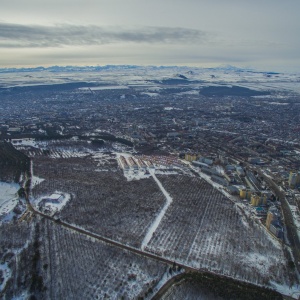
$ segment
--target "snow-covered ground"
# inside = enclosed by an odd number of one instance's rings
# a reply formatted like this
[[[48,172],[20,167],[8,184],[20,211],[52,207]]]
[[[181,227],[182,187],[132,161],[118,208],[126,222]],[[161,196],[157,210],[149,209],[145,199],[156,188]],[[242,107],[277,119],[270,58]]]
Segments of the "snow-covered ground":
[[[19,184],[15,183],[12,183],[0,182],[0,219],[2,219],[13,210],[18,203],[18,197],[17,192],[20,188]]]
[[[270,283],[276,291],[277,291],[283,294],[284,295],[292,297],[294,299],[299,299],[300,295],[300,285],[296,284],[298,285],[286,286],[288,285],[281,285],[275,282],[271,281]]]
[[[55,192],[49,195],[45,195],[36,199],[32,199],[31,201],[32,203],[35,207],[43,212],[48,214],[52,216],[56,213],[62,210],[63,208],[71,198],[70,194],[58,191],[55,191]]]
[[[198,268],[207,268],[218,273],[236,277],[242,280],[252,282],[251,273],[256,273],[254,283],[260,284],[262,278],[266,277],[274,265],[278,265],[278,273],[272,275],[276,281],[282,283],[278,279],[278,274],[285,274],[283,270],[284,258],[281,252],[281,245],[262,230],[260,225],[252,221],[251,212],[246,211],[239,199],[227,193],[222,186],[212,181],[209,176],[197,170],[198,175],[215,188],[208,188],[198,176],[192,175],[189,164],[183,165],[177,158],[167,157],[144,157],[125,152],[123,148],[116,144],[116,152],[111,154],[90,150],[89,156],[95,160],[96,173],[109,170],[109,161],[116,159],[128,181],[152,177],[149,181],[158,186],[161,193],[166,202],[159,205],[149,220],[142,235],[143,241],[138,247],[170,259]],[[32,200],[36,207],[43,210],[48,209],[49,214],[53,215],[62,209],[71,196],[63,191],[74,193],[62,188],[52,188],[42,193],[37,198]],[[181,176],[187,180],[197,179],[193,185],[183,185],[183,189],[186,189],[186,194],[182,194],[181,199],[176,199]],[[176,175],[179,181],[172,186],[168,180],[170,173],[175,179]],[[236,234],[241,234],[245,245],[239,245]],[[40,183],[42,179],[34,175],[33,182]],[[236,235],[227,236],[226,227]],[[122,163],[121,157],[125,158],[126,164]],[[189,194],[199,192],[197,197]],[[179,223],[174,228],[169,230],[175,223]],[[184,230],[180,230],[182,225],[187,226]],[[128,182],[128,184],[138,184],[138,182]],[[285,279],[280,286],[285,287]],[[60,158],[62,153],[67,150],[60,150]],[[225,202],[228,198],[233,202]],[[241,269],[237,266],[241,262]],[[268,256],[264,253],[270,251]],[[53,152],[58,151],[53,147]],[[245,210],[245,215],[240,210]],[[203,201],[203,207],[199,207]],[[262,250],[266,247],[270,250]],[[185,202],[190,204],[185,206]],[[207,196],[210,200],[206,201]]]
[[[149,178],[150,176],[150,174],[146,174],[146,172],[145,171],[137,170],[138,171],[132,170],[127,170],[129,171],[124,171],[124,175],[127,179],[129,181],[134,180],[138,180],[146,178]]]
[[[47,270],[42,270],[44,282],[47,286],[46,295],[45,299],[123,299],[127,300],[132,299],[138,299],[157,284],[162,277],[166,269],[166,265],[158,261],[144,257],[108,244],[97,241],[78,233],[60,226],[56,226],[53,222],[46,220],[45,225],[41,230],[44,237],[41,242],[40,248],[42,265],[50,261],[53,266]]]
[[[300,214],[297,206],[296,205],[292,205],[288,203],[288,204],[293,216],[293,221],[297,229],[297,232],[300,240]]]
[[[33,175],[31,179],[31,188],[35,188],[33,187],[39,184],[44,181],[44,179]]]
[[[24,138],[22,139],[12,139],[11,141],[15,148],[19,150],[26,150],[28,156],[33,157],[37,155],[43,155],[43,151],[47,151],[48,155],[52,158],[62,158],[81,157],[85,157],[89,155],[95,153],[88,146],[86,143],[86,147],[82,146],[77,148],[73,146],[65,145],[64,142],[58,141],[37,141],[31,138]],[[66,141],[66,143],[72,141],[76,141],[79,139],[76,137],[71,137],[70,141]],[[98,152],[102,152],[99,149]],[[105,148],[102,149],[105,151]]]
[[[0,264],[0,271],[2,272],[3,280],[2,284],[0,284],[0,291],[2,291],[10,277],[11,277],[11,271],[9,267],[8,268],[8,263],[5,262],[4,264]]]
[[[21,139],[12,139],[11,141],[12,143],[16,148],[22,146],[28,146],[32,147],[37,148],[39,147],[39,143],[36,142],[34,138],[23,138]]]
[[[214,68],[180,67],[174,66],[175,67],[110,66],[102,67],[70,67],[60,68],[58,73],[54,67],[37,71],[31,70],[19,72],[15,70],[2,69],[0,73],[0,79],[3,85],[7,87],[18,86],[31,86],[45,84],[59,84],[73,82],[91,82],[91,88],[86,87],[79,90],[78,91],[83,93],[95,89],[122,89],[130,87],[137,87],[141,86],[150,88],[158,85],[157,82],[161,82],[165,79],[178,78],[178,74],[184,74],[188,79],[185,84],[193,85],[199,89],[200,86],[225,84],[230,85],[238,85],[254,89],[277,90],[282,90],[300,92],[299,74],[295,73],[273,73],[263,72],[245,68],[239,68],[231,66],[222,66]],[[99,82],[99,76],[101,76],[101,86],[95,86],[95,82]],[[118,85],[114,84],[118,81]]]
[[[171,274],[168,268],[161,278],[159,282],[157,284],[153,289],[153,291],[149,296],[145,297],[145,300],[152,299],[153,295],[155,295],[163,286],[165,284],[174,277],[185,272],[184,269],[179,270],[175,270],[174,272],[173,268]]]
[[[0,182],[0,204],[1,206],[8,201],[12,200],[10,199],[14,199],[18,196],[16,194],[20,187],[19,184],[15,183]]]

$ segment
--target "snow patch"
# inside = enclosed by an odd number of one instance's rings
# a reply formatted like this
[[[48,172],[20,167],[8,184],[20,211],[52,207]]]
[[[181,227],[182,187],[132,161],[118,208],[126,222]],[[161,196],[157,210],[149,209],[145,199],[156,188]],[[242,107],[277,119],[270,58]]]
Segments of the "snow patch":
[[[299,285],[295,285],[288,287],[290,286],[285,285],[281,285],[273,281],[270,281],[270,284],[279,292],[284,295],[289,296],[295,299],[299,299],[300,293],[300,287]]]
[[[12,183],[0,182],[0,219],[2,219],[4,215],[6,215],[10,213],[15,207],[18,203],[18,197],[17,193],[20,188],[19,184],[16,183]]]
[[[117,85],[115,86],[105,86],[91,87],[87,87],[79,88],[79,90],[83,90],[84,91],[89,90],[93,91],[102,90],[108,90],[123,89],[127,89],[130,87],[126,86]]]
[[[143,95],[147,95],[151,97],[156,97],[160,95],[159,93],[151,92],[144,92],[140,93]]]
[[[31,181],[31,188],[33,188],[37,185],[44,181],[45,179],[35,176],[32,176]]]
[[[6,261],[4,264],[0,264],[0,270],[2,271],[3,281],[1,285],[0,283],[0,291],[2,291],[6,285],[7,281],[10,279],[11,275],[11,271],[9,267],[8,268],[8,264]]]
[[[25,138],[21,139],[12,139],[11,141],[13,145],[18,147],[19,146],[27,146],[31,147],[38,148],[38,144],[36,142],[34,138]]]

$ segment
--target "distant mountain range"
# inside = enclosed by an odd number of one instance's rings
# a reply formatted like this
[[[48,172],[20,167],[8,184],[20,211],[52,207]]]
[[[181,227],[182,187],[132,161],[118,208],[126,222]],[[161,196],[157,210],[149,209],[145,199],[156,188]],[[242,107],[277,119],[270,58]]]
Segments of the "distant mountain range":
[[[91,72],[95,71],[116,70],[127,70],[138,69],[159,70],[174,69],[181,70],[185,72],[192,72],[191,69],[196,70],[219,71],[241,72],[260,73],[271,75],[277,75],[281,73],[273,72],[266,72],[256,71],[252,69],[246,68],[241,68],[229,65],[212,68],[188,67],[180,66],[149,66],[127,65],[107,65],[105,66],[58,66],[42,67],[42,66],[31,68],[0,68],[0,73],[28,72],[41,72],[45,71],[52,72]]]

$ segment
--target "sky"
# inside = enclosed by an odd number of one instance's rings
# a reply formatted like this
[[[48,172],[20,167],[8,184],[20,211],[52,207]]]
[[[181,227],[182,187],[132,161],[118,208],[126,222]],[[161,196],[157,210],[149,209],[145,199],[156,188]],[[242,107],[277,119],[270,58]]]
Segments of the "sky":
[[[25,0],[0,0],[0,68],[9,67],[29,67],[59,65],[105,65],[109,64],[152,65],[169,65],[207,67],[230,65],[268,71],[300,72],[300,66],[300,0],[294,0],[171,0]]]

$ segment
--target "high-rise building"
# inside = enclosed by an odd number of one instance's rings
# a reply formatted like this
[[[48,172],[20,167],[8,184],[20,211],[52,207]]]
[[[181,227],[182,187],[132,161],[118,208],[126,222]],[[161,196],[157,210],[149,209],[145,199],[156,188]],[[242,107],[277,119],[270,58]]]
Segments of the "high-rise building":
[[[271,223],[280,219],[280,215],[278,209],[274,206],[273,206],[269,208],[266,221],[266,226],[269,230],[270,229],[270,225],[273,224]]]
[[[291,171],[289,175],[289,179],[288,182],[290,187],[293,188],[298,187],[296,186],[300,185],[300,170],[299,172],[295,172]]]
[[[245,199],[246,197],[246,189],[240,189],[240,198]]]
[[[253,194],[251,196],[251,205],[254,206],[266,205],[267,201],[267,196],[264,194],[261,195]]]
[[[258,195],[254,194],[251,196],[251,205],[254,206],[259,206],[260,204],[260,197]]]
[[[186,153],[185,156],[185,160],[190,161],[190,162],[193,161],[197,160],[197,154],[193,153]]]
[[[240,191],[240,198],[245,199],[246,199],[250,200],[251,198],[251,194],[252,194],[250,190],[242,189]]]

